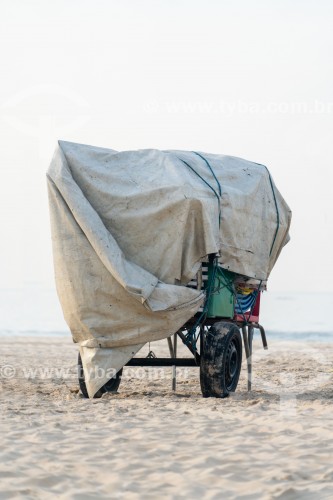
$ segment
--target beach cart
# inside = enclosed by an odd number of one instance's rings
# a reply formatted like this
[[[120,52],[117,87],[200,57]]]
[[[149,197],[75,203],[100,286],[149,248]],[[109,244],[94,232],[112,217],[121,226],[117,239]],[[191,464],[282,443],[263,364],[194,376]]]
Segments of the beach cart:
[[[272,269],[289,237],[291,211],[276,187],[266,166],[235,157],[190,151],[160,151],[155,149],[119,152],[108,149],[60,141],[47,173],[56,286],[64,316],[79,351],[79,382],[83,395],[90,397],[101,397],[105,392],[118,390],[124,366],[173,366],[173,389],[176,385],[176,370],[178,366],[199,368],[201,388],[204,397],[224,397],[236,390],[241,368],[243,344],[247,362],[248,388],[251,388],[251,364],[252,342],[255,329],[260,332],[264,349],[267,345],[264,328],[259,324],[260,297]],[[167,338],[170,357],[156,357],[151,350],[146,358],[136,356],[143,346]],[[177,341],[182,341],[191,353],[189,357],[178,357]]]

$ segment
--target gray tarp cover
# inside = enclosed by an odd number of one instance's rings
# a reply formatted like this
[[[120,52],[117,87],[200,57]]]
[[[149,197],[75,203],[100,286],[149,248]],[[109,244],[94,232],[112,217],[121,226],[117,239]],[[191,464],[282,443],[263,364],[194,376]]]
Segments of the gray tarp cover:
[[[287,241],[291,215],[289,208],[276,188],[265,166],[230,156],[200,153],[209,163],[193,152],[148,150],[117,152],[112,150],[60,141],[47,174],[56,282],[58,293],[65,317],[75,342],[79,343],[89,395],[93,395],[105,382],[105,378],[99,378],[88,372],[97,366],[119,370],[144,343],[167,337],[174,333],[196,312],[203,302],[202,293],[185,286],[197,272],[202,258],[211,253],[219,252],[222,266],[241,275],[266,280],[282,248]],[[221,196],[217,182],[208,165],[211,166],[221,186]]]

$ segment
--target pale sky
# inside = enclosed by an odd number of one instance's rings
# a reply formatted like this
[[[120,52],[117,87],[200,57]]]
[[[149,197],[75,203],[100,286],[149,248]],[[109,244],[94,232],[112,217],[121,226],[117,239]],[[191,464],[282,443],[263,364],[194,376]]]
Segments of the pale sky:
[[[51,0],[34,1],[0,0],[0,49],[1,71],[0,88],[1,248],[1,288],[42,286],[52,288],[54,283],[45,174],[58,138],[120,150],[148,148],[183,149],[234,155],[265,164],[269,169],[277,186],[293,211],[291,238],[272,273],[269,284],[272,291],[333,291],[333,273],[332,244],[333,212],[331,205],[333,186],[332,162],[333,110],[333,2],[328,0],[158,1]]]

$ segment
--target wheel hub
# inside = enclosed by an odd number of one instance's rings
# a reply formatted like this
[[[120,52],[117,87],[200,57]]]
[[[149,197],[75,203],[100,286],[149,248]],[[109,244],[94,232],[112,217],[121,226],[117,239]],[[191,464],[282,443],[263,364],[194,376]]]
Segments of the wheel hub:
[[[239,358],[237,349],[235,344],[232,340],[228,347],[227,355],[225,364],[226,372],[225,374],[228,387],[229,388],[231,387],[235,376],[236,376],[238,370],[238,366]]]

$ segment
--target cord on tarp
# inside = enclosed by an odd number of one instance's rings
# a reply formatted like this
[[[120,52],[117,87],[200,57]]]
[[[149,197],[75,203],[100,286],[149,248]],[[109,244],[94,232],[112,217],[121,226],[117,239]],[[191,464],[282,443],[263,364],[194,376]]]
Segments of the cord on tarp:
[[[218,202],[219,222],[219,226],[220,228],[221,220],[221,200],[220,202],[221,194],[221,187],[219,182],[211,166],[207,160],[201,155],[199,153],[193,152],[203,159],[207,165],[209,169],[216,181],[218,185],[218,189],[220,194],[217,193],[213,186],[196,171],[189,163],[182,159],[178,157],[179,160],[181,161],[203,181],[212,191],[216,197]]]
[[[273,182],[271,177],[270,173],[265,165],[262,165],[266,170],[268,174],[269,180],[271,187],[273,195],[274,202],[276,211],[277,225],[273,240],[270,251],[270,253],[269,255],[271,256],[273,249],[277,236],[280,224],[280,216],[276,198]]]
[[[195,151],[192,152],[204,160],[211,172],[216,182],[218,187],[219,195],[222,196],[222,191],[220,183],[213,169],[208,161],[204,156],[199,153]]]

